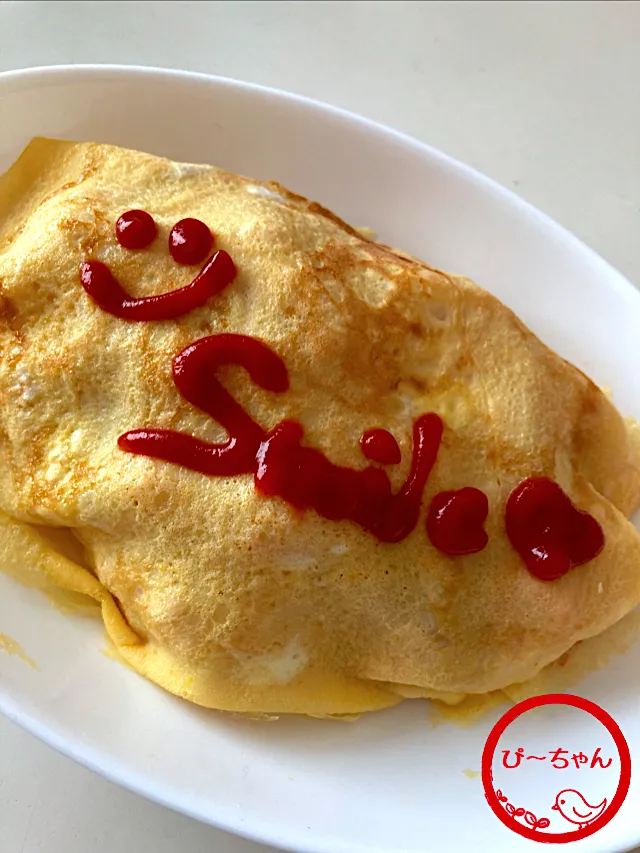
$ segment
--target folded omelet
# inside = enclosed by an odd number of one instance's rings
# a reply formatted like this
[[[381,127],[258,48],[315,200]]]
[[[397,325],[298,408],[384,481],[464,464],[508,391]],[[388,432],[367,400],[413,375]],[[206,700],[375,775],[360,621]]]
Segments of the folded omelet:
[[[272,183],[257,182],[207,166],[184,164],[106,145],[34,140],[0,183],[0,568],[28,568],[35,582],[56,584],[99,600],[109,634],[130,666],[175,694],[208,707],[238,711],[345,715],[391,706],[407,695],[455,699],[496,690],[531,678],[577,643],[613,625],[640,602],[640,537],[627,519],[640,501],[640,457],[617,410],[589,379],[547,348],[499,301],[470,282],[368,240],[328,211]],[[175,224],[193,218],[210,228],[215,242],[206,265],[175,262]],[[145,248],[125,248],[114,227],[124,211],[149,213],[158,234]],[[74,560],[56,550],[41,526],[68,529],[84,548]],[[182,288],[180,296],[145,314],[154,297]],[[227,275],[207,291],[203,282],[224,260]],[[541,503],[527,497],[531,482],[544,485]],[[528,501],[527,530],[513,514]],[[567,528],[559,538],[552,532],[562,512]]]

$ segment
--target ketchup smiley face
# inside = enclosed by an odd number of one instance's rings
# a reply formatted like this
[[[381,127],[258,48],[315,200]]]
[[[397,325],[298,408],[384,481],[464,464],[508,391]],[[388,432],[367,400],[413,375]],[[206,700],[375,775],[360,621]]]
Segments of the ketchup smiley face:
[[[160,321],[176,319],[203,305],[212,297],[224,289],[236,277],[236,268],[230,256],[221,250],[211,255],[195,278],[186,286],[153,296],[140,298],[132,297],[116,279],[107,265],[96,260],[87,260],[80,265],[80,280],[88,296],[105,311],[121,319],[132,321]],[[171,231],[169,241],[170,250],[174,260],[182,264],[195,264],[205,260],[213,245],[213,237],[207,225],[196,219],[184,219],[177,223]],[[142,210],[131,210],[121,215],[117,220],[115,230],[118,242],[125,248],[133,250],[148,248],[154,241],[158,233],[156,223],[148,213]]]

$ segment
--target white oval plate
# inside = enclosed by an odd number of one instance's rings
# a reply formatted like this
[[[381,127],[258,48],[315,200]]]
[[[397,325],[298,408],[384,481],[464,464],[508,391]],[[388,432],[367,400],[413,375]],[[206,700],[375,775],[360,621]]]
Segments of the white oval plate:
[[[640,416],[640,295],[618,272],[551,220],[488,179],[423,144],[345,112],[291,95],[222,79],[177,72],[131,68],[70,67],[0,74],[0,168],[5,169],[33,135],[116,143],[186,161],[202,161],[260,178],[271,178],[331,208],[350,222],[374,228],[381,238],[441,268],[469,275],[509,305],[549,344],[612,392],[623,413]],[[370,715],[351,725],[306,719],[285,719],[269,724],[237,720],[199,709],[171,696],[99,653],[105,642],[99,623],[59,613],[44,597],[0,575],[0,631],[18,640],[40,669],[32,670],[16,657],[0,654],[0,711],[53,746],[118,783],[196,818],[271,844],[312,853],[422,853],[426,850],[521,851],[534,846],[506,829],[487,808],[480,780],[465,777],[464,769],[479,769],[483,744],[498,712],[467,728],[431,725],[425,702],[410,702],[390,711]],[[604,706],[622,726],[633,755],[640,755],[640,652],[638,648],[581,684],[578,692]],[[572,848],[604,853],[626,850],[640,842],[639,798],[640,778],[636,776],[623,809],[606,828]]]

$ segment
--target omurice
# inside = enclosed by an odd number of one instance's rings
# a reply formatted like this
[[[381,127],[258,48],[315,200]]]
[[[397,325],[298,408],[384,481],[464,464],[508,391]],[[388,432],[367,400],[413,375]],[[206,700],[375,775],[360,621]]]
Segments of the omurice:
[[[103,144],[36,139],[0,180],[0,567],[21,561],[47,581],[98,600],[108,633],[129,665],[158,685],[201,706],[241,712],[347,715],[393,706],[405,697],[435,697],[451,702],[529,680],[581,641],[617,622],[640,602],[640,538],[628,518],[640,502],[640,455],[622,417],[594,382],[545,346],[507,307],[469,280],[440,270],[367,238],[326,209],[278,185]],[[77,560],[53,548],[42,527],[67,530],[81,547]]]

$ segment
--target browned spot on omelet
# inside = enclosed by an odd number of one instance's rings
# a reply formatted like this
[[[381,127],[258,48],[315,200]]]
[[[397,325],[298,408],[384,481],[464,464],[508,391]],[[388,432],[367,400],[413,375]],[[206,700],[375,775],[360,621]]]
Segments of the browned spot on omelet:
[[[2,287],[0,283],[0,321],[5,323],[13,330],[15,330],[15,322],[18,317],[18,311],[16,305],[7,297],[2,294]]]

